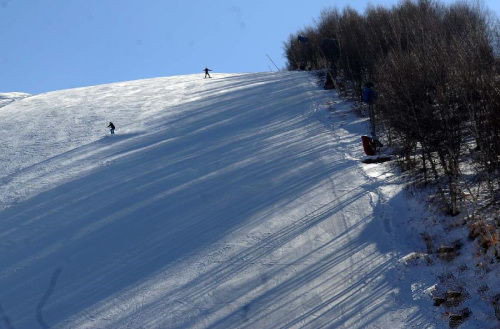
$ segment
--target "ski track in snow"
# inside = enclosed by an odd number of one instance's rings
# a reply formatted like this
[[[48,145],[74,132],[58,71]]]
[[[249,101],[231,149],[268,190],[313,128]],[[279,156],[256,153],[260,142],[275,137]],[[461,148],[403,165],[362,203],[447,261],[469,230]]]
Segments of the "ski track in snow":
[[[360,135],[366,130],[366,121],[353,115],[350,104],[317,87],[308,73],[293,73],[221,74],[205,80],[198,75],[151,79],[46,93],[13,102],[0,110],[2,150],[0,159],[0,310],[4,322],[17,329],[44,327],[81,329],[109,328],[440,328],[425,307],[430,301],[413,301],[409,280],[397,262],[404,252],[412,251],[418,243],[405,228],[406,218],[422,210],[407,202],[400,184],[385,165],[361,165]],[[116,136],[109,136],[105,127],[110,120],[117,126]]]

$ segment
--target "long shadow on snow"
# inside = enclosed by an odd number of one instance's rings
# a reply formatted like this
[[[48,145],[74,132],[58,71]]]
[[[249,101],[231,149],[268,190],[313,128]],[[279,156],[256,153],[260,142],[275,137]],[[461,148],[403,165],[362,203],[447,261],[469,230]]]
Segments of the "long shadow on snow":
[[[155,133],[133,137],[118,143],[117,148],[105,155],[113,159],[110,165],[96,169],[86,176],[57,187],[1,212],[1,227],[4,237],[0,262],[1,302],[16,329],[36,327],[33,311],[44,293],[55,265],[63,269],[55,291],[44,311],[47,323],[58,323],[150,277],[186,256],[215,242],[247,222],[255,214],[265,211],[268,207],[286,203],[327,178],[336,168],[328,167],[314,156],[328,151],[327,147],[316,142],[313,134],[303,133],[308,118],[283,110],[283,103],[290,107],[307,106],[300,89],[291,97],[283,98],[279,89],[293,90],[296,84],[291,78],[274,87],[277,91],[262,98],[262,91],[270,88],[262,85],[233,96],[206,98],[206,106],[191,104],[193,113],[162,125],[158,117]],[[266,104],[259,107],[250,107],[244,99],[249,97],[260,98]],[[282,134],[289,138],[277,144],[272,137]],[[214,104],[226,110],[213,111]],[[205,140],[214,141],[213,145],[199,142]],[[230,110],[239,110],[235,116]]]
[[[314,254],[330,250],[332,251],[296,273],[290,278],[255,297],[228,315],[207,327],[212,328],[312,328],[367,328],[389,311],[397,311],[387,307],[396,299],[400,308],[412,300],[410,287],[399,283],[397,267],[397,251],[391,238],[392,230],[401,223],[386,223],[395,219],[385,214],[387,208],[392,209],[402,218],[406,215],[402,201],[405,197],[403,191],[386,204],[378,203],[374,210],[375,217],[365,217],[338,236],[286,266],[279,266],[260,274],[270,278],[281,277],[287,268],[308,260]],[[377,184],[356,187],[345,194],[346,198],[342,202],[326,205],[309,215],[263,240],[257,246],[247,249],[244,254],[235,255],[234,260],[222,265],[186,285],[172,291],[172,305],[179,300],[194,300],[210,292],[223,282],[243,272],[245,268],[263,258],[273,249],[279,248],[299,235],[326,220],[377,187]],[[257,290],[263,283],[256,279],[234,289],[238,294],[225,301],[221,308]],[[408,328],[419,328],[432,321],[432,316],[416,313],[413,317],[404,320]],[[329,297],[318,302],[313,300],[312,296],[296,295],[296,291],[309,285],[311,291],[318,288],[326,292]],[[341,264],[357,253],[363,253],[364,257],[356,263],[350,263],[353,273],[360,272],[355,278],[341,272]],[[176,328],[189,328],[204,321],[204,315],[198,318],[180,321]],[[373,244],[387,257],[380,259],[372,253],[363,252]],[[350,240],[346,237],[361,226],[361,234]],[[354,323],[352,319],[362,313],[363,317]],[[294,305],[293,300],[304,299],[299,305]],[[408,308],[416,306],[407,304]],[[308,305],[309,299],[314,301]],[[400,227],[396,233],[401,233]]]
[[[374,217],[363,219],[339,236],[294,262],[268,271],[261,275],[268,277],[280,277],[286,268],[306,260],[313,254],[329,248],[335,250],[296,274],[291,278],[264,292],[218,321],[208,326],[212,328],[290,328],[294,327],[309,328],[367,328],[388,312],[416,306],[415,304],[404,304],[412,300],[410,287],[400,281],[397,262],[400,252],[409,252],[411,247],[400,246],[394,239],[395,234],[399,236],[399,242],[412,239],[404,227],[405,219],[412,214],[406,207],[404,192],[400,192],[387,202],[378,202],[374,208]],[[370,191],[374,192],[386,182],[374,181],[372,185],[355,187],[345,201],[322,207],[318,211],[264,239],[256,245],[233,257],[234,260],[220,265],[185,285],[170,292],[171,308],[180,300],[193,301],[214,290],[224,281],[236,276],[254,263],[262,259],[273,250],[278,249],[296,237],[329,218]],[[332,292],[329,298],[315,303],[305,312],[295,308],[290,302],[297,298],[305,299],[307,304],[308,296],[295,296],[294,291],[319,278],[324,279],[313,287]],[[361,273],[355,280],[337,272],[331,276],[324,276],[357,252],[361,252],[372,244],[387,257],[380,260],[368,253],[357,263],[351,265]],[[244,296],[256,291],[264,283],[256,279],[234,289],[238,293],[210,312],[215,313]],[[432,315],[414,312],[410,319],[401,314],[401,321],[410,328],[419,328],[433,322]],[[207,315],[203,313],[198,317],[180,320],[175,325],[171,322],[162,325],[178,328],[188,328],[206,321]],[[351,241],[345,241],[345,234],[363,224],[361,234]],[[363,312],[363,318],[353,323],[353,318]],[[395,299],[398,309],[390,309],[387,305],[393,305]],[[339,250],[332,247],[341,242],[342,246]],[[353,134],[357,132],[364,123],[359,123]],[[134,318],[133,313],[122,322]],[[274,323],[266,323],[265,319],[273,319]],[[360,166],[355,162],[350,162],[350,166]]]

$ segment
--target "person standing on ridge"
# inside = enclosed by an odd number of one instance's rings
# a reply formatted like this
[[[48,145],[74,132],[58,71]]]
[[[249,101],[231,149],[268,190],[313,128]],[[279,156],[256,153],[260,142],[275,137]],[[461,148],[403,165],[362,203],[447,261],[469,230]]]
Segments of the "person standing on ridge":
[[[114,133],[115,127],[113,123],[111,122],[108,123],[110,124],[106,127],[110,128],[110,132],[112,136]]]
[[[205,75],[204,79],[205,77],[206,79],[208,75],[208,78],[212,78],[211,77],[209,73],[209,71],[213,71],[210,69],[206,68],[204,69]]]

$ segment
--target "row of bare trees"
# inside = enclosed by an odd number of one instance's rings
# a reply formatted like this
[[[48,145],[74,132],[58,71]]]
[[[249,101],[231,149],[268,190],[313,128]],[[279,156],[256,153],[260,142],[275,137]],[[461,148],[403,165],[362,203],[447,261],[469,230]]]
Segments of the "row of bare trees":
[[[285,45],[285,52],[290,70],[325,70],[340,87],[345,86],[359,96],[363,85],[369,81],[375,84],[379,97],[376,105],[377,125],[383,129],[384,137],[393,147],[400,156],[400,161],[405,169],[414,170],[426,182],[436,182],[450,214],[457,214],[466,182],[481,181],[488,187],[490,200],[498,199],[500,164],[500,74],[497,47],[499,38],[498,27],[493,16],[479,6],[463,2],[447,5],[431,0],[406,0],[391,8],[379,7],[370,7],[362,15],[349,7],[341,11],[334,9],[324,11],[315,26],[306,28],[292,35]]]

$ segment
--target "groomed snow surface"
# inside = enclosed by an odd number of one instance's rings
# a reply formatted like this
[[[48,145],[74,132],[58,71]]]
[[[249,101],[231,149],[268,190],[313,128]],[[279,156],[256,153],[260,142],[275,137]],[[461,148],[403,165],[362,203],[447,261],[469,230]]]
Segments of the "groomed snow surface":
[[[205,79],[199,74],[119,83],[47,93],[14,101],[0,109],[0,326],[11,329],[56,328],[84,329],[91,328],[351,328],[444,328],[447,322],[437,320],[430,298],[417,294],[435,283],[397,262],[409,252],[424,249],[418,237],[407,228],[407,221],[425,215],[425,209],[408,198],[388,165],[363,165],[358,159],[363,155],[359,137],[367,131],[367,121],[352,113],[351,104],[336,97],[331,91],[322,91],[308,73],[214,74],[214,79]],[[110,136],[106,128],[110,120],[117,126],[116,135]]]

